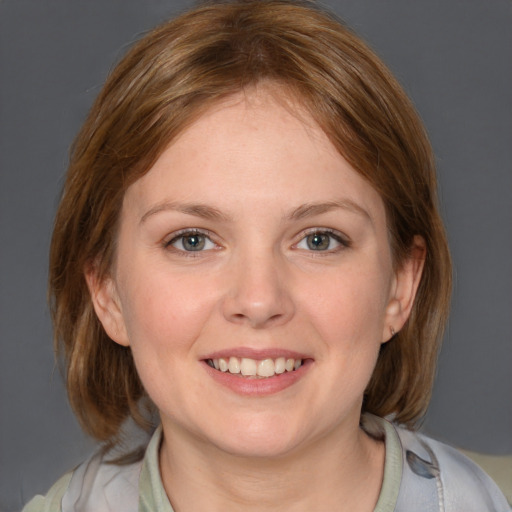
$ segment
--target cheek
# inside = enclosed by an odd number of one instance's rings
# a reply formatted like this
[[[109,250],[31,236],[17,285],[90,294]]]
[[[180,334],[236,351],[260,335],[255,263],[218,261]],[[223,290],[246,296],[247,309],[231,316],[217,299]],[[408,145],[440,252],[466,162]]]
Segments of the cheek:
[[[207,293],[199,293],[189,278],[184,281],[179,278],[160,275],[146,275],[135,281],[130,279],[130,287],[123,290],[123,314],[136,367],[142,382],[149,395],[160,410],[168,410],[171,402],[172,408],[184,408],[183,397],[187,397],[187,386],[194,386],[195,375],[190,374],[190,366],[197,362],[196,343],[202,332],[211,312],[211,299]],[[169,386],[170,378],[173,384]]]
[[[204,280],[200,283],[193,279],[171,275],[167,272],[159,272],[153,267],[152,272],[137,274],[133,271],[131,279],[124,281],[128,284],[123,289],[121,299],[123,314],[131,346],[134,351],[138,352],[139,346],[143,346],[145,350],[153,348],[159,351],[168,351],[173,352],[189,347],[197,337],[212,308],[212,299]],[[139,276],[137,280],[134,279],[135,275]]]
[[[377,341],[379,345],[389,294],[389,280],[386,274],[381,272],[370,271],[366,268],[357,268],[350,272],[342,273],[335,273],[323,279],[322,283],[311,283],[311,293],[306,294],[303,301],[304,308],[308,308],[311,314],[316,320],[316,324],[323,332],[325,337],[332,338],[338,335],[344,339],[359,343],[365,339]]]

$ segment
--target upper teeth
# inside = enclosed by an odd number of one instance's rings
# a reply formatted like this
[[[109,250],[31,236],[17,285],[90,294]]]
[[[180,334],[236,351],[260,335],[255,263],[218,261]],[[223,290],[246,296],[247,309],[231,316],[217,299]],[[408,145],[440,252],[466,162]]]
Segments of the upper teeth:
[[[290,358],[280,357],[274,360],[270,358],[258,360],[247,358],[230,357],[228,358],[209,359],[208,364],[218,370],[235,374],[240,374],[247,376],[271,377],[277,374],[281,374],[286,371],[290,372],[298,369],[302,364],[302,360]]]

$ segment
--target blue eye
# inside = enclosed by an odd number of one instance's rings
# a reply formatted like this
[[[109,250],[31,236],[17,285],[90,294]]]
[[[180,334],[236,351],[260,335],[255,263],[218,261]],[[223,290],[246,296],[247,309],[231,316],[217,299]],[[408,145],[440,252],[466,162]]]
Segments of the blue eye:
[[[173,238],[169,243],[165,244],[174,248],[180,251],[193,252],[197,252],[205,250],[214,249],[215,245],[208,236],[199,232],[185,232]]]
[[[348,246],[348,243],[343,240],[342,238],[334,233],[327,231],[316,231],[306,236],[295,246],[300,249],[304,249],[312,251],[327,251],[335,249],[341,246]]]

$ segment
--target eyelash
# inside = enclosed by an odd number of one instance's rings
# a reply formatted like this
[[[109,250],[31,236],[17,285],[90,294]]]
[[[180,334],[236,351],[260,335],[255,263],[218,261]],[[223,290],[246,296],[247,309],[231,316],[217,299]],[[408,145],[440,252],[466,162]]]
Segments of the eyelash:
[[[303,242],[307,243],[307,238],[314,235],[327,235],[340,245],[331,249],[321,250],[305,249],[306,251],[311,253],[316,257],[331,255],[352,246],[351,241],[343,234],[335,230],[327,228],[312,228],[302,233],[299,241],[293,245],[295,248],[299,248],[299,244]]]
[[[206,230],[197,229],[193,228],[194,229],[184,229],[172,234],[171,238],[163,241],[163,247],[185,257],[199,257],[201,252],[206,252],[202,250],[194,251],[189,251],[182,249],[178,249],[172,245],[181,239],[183,239],[196,235],[200,235],[207,239],[211,243],[217,245],[212,239],[213,235],[210,231]]]
[[[314,254],[316,256],[323,256],[335,253],[352,246],[350,240],[338,231],[326,228],[312,228],[302,233],[298,242],[293,245],[293,248],[299,249],[299,244],[303,242],[307,242],[307,238],[314,235],[327,235],[340,245],[332,249],[321,250],[303,249]],[[200,254],[213,249],[190,251],[173,247],[173,244],[182,239],[196,235],[200,235],[206,238],[212,244],[217,245],[212,239],[213,235],[210,231],[198,229],[184,229],[172,234],[172,238],[168,239],[163,242],[163,247],[185,257],[200,257]]]

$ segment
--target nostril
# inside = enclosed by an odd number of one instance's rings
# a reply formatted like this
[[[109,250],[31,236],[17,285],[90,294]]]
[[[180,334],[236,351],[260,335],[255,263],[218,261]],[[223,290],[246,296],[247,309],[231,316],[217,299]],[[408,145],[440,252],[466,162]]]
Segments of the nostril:
[[[268,322],[272,323],[273,322],[278,321],[285,315],[281,314],[276,314],[272,316],[268,319]]]
[[[276,324],[285,321],[293,316],[294,309],[292,301],[288,294],[276,284],[271,287],[258,286],[253,282],[251,286],[247,285],[243,286],[238,281],[234,280],[234,289],[223,298],[222,309],[223,314],[228,321],[240,324],[245,323],[253,328],[257,328]]]

